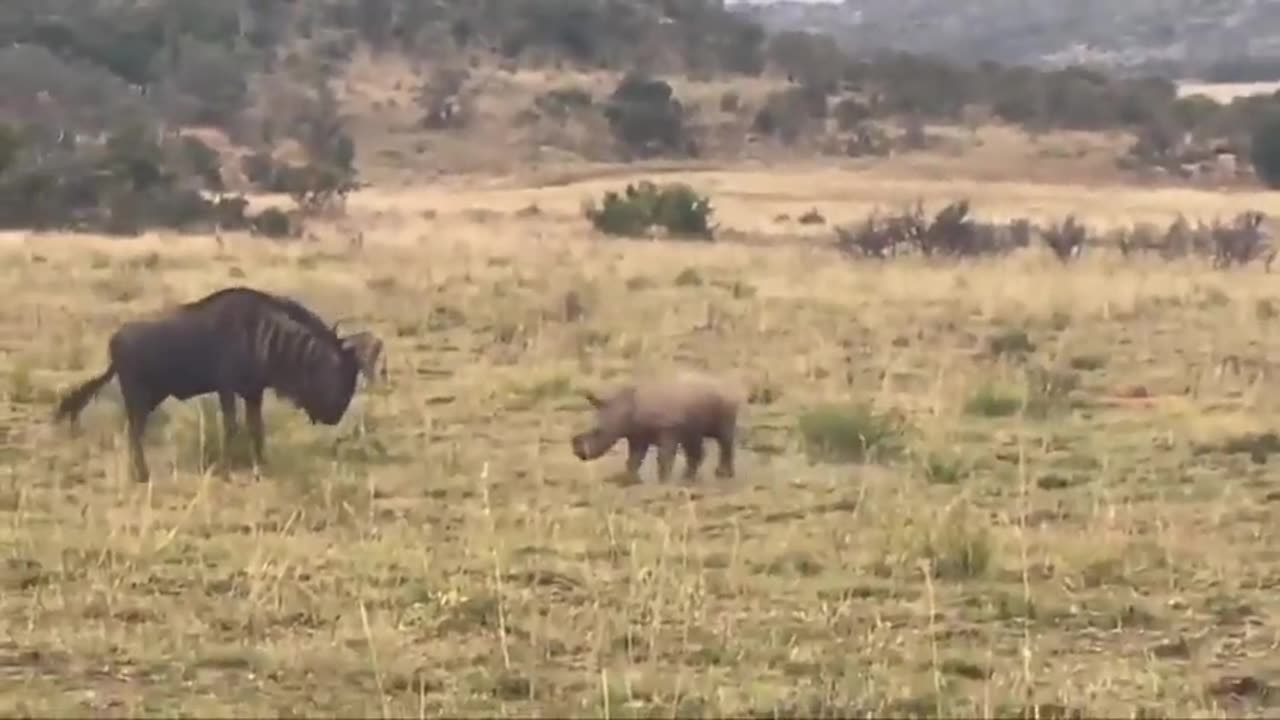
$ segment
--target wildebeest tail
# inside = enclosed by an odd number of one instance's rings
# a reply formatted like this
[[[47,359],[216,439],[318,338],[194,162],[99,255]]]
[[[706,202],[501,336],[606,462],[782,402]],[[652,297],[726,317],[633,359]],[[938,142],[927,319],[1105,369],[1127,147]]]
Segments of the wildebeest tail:
[[[70,418],[74,420],[98,391],[108,382],[112,379],[116,371],[113,364],[109,364],[106,370],[100,375],[91,379],[64,395],[58,404],[54,417],[55,422]]]

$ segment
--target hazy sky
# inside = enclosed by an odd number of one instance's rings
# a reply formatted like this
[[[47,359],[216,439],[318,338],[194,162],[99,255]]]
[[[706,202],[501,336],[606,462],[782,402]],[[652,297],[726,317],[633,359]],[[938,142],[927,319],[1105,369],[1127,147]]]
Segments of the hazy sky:
[[[726,0],[727,4],[763,3],[770,3],[776,0]],[[811,3],[820,3],[837,4],[843,0],[789,0],[794,2]]]

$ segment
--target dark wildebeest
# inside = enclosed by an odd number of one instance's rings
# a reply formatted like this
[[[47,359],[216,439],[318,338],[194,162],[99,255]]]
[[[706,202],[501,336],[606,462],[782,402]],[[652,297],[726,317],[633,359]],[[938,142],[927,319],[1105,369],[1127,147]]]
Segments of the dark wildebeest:
[[[622,438],[628,441],[627,473],[636,478],[650,446],[658,445],[658,478],[664,482],[669,479],[677,448],[682,448],[686,459],[685,480],[693,480],[704,457],[703,438],[715,438],[719,449],[717,477],[734,477],[734,438],[741,396],[735,387],[706,375],[685,373],[671,378],[651,379],[626,385],[605,400],[588,391],[583,393],[596,409],[595,427],[572,437],[571,444],[575,456],[584,461],[593,460],[605,454]]]
[[[223,470],[225,476],[229,443],[237,431],[236,396],[245,399],[255,473],[264,460],[262,402],[267,387],[305,411],[313,423],[336,424],[344,414],[354,393],[358,370],[371,380],[383,343],[368,331],[342,337],[316,315],[292,299],[244,287],[231,287],[146,319],[124,323],[109,339],[110,363],[104,372],[64,395],[56,409],[55,422],[69,417],[73,423],[92,397],[114,376],[118,377],[127,415],[130,452],[135,480],[146,482],[150,476],[141,445],[147,419],[154,408],[170,396],[181,400],[216,391],[224,419]]]

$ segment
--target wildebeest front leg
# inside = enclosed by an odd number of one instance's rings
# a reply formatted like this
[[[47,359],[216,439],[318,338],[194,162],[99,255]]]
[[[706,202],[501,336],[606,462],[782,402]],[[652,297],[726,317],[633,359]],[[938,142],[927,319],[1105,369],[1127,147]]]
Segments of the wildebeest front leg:
[[[263,395],[262,390],[245,394],[246,415],[251,437],[253,465],[255,477],[260,477],[260,468],[265,462],[264,425],[262,415],[262,409]]]
[[[626,467],[626,471],[632,479],[638,480],[640,468],[649,450],[650,444],[648,440],[636,438],[628,438],[628,457]]]
[[[719,451],[719,460],[716,472],[716,477],[729,478],[734,477],[734,432],[732,428],[726,428],[717,434],[716,438]]]
[[[660,483],[669,481],[680,439],[673,433],[664,431],[658,438],[658,476]]]
[[[238,431],[238,426],[235,394],[228,391],[219,391],[218,396],[223,418],[224,430],[221,457],[221,475],[225,478],[229,478],[233,443]]]
[[[704,458],[704,445],[701,436],[690,435],[683,438],[680,443],[684,451],[686,463],[684,478],[687,481],[691,481],[695,478],[699,468]]]

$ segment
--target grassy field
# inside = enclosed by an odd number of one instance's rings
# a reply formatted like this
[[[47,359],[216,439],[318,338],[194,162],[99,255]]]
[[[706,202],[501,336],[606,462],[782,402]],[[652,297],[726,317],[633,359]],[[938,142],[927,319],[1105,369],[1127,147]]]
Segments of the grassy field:
[[[1217,273],[1201,265],[1091,257],[1066,270],[1042,252],[967,265],[853,262],[824,247],[829,231],[774,221],[815,206],[834,222],[921,197],[932,207],[967,194],[979,215],[1051,217],[1074,211],[1099,224],[1280,210],[1274,195],[1067,185],[926,181],[854,171],[759,169],[686,174],[714,197],[725,243],[622,242],[594,237],[578,212],[582,197],[625,182],[621,176],[532,188],[513,182],[368,191],[351,199],[351,215],[299,243],[150,236],[136,241],[15,235],[0,240],[0,398],[0,714],[569,715],[583,716],[941,714],[1237,715],[1275,713],[1280,571],[1278,488],[1267,460],[1280,414],[1269,356],[1280,352],[1280,285],[1259,269]],[[340,427],[310,426],[301,412],[268,399],[267,470],[258,484],[241,468],[228,483],[207,467],[219,432],[214,402],[166,403],[150,425],[151,485],[130,483],[118,392],[112,384],[86,412],[79,437],[48,423],[56,394],[105,366],[107,335],[126,318],[236,282],[293,293],[328,318],[356,316],[386,340],[389,382],[361,391]],[[706,367],[740,379],[755,395],[742,420],[738,479],[657,485],[651,456],[641,486],[619,482],[624,450],[587,465],[572,458],[567,438],[590,420],[577,389],[607,390],[636,372],[678,366]],[[797,428],[803,415],[827,403],[865,405],[858,428],[883,431],[868,463],[810,463]],[[585,317],[565,315],[568,292],[583,299]]]

